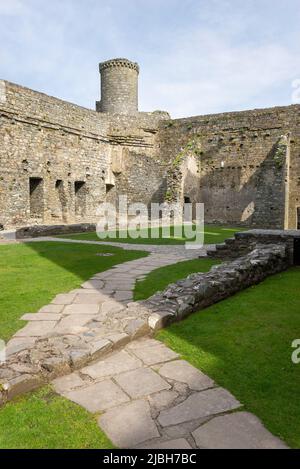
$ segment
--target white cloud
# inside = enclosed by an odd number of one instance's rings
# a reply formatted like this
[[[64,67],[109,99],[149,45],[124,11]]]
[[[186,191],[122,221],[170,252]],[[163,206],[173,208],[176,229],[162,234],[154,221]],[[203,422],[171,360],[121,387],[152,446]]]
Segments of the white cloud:
[[[116,56],[126,56],[130,59],[139,61],[141,66],[140,85],[140,110],[166,109],[175,117],[291,103],[291,82],[300,76],[300,67],[299,0],[289,0],[284,4],[279,0],[189,0],[183,2],[178,0],[125,0],[41,0],[0,0],[0,77],[88,107],[94,107],[95,100],[99,98],[99,85],[98,62]]]
[[[13,16],[16,15],[20,15],[24,10],[24,4],[20,1],[22,0],[0,0],[0,15],[9,15]]]
[[[277,42],[264,40],[259,43],[241,42],[233,40],[240,30],[240,23],[234,28],[235,23],[231,22],[231,28],[224,30],[194,30],[178,37],[169,53],[155,64],[155,81],[151,76],[147,75],[143,100],[143,106],[148,108],[153,100],[164,108],[169,110],[173,116],[182,116],[243,109],[249,107],[257,107],[281,104],[275,101],[277,92],[281,88],[280,94],[285,96],[286,104],[291,103],[291,84],[293,79],[300,74],[300,56],[298,48],[288,47]]]

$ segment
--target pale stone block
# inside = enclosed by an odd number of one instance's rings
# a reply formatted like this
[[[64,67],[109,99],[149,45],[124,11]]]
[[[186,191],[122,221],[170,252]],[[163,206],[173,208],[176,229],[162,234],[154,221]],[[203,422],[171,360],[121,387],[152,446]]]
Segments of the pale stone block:
[[[129,355],[126,351],[122,350],[100,361],[93,365],[83,368],[82,372],[89,375],[92,379],[99,379],[104,378],[108,376],[112,376],[141,367],[142,365],[141,361]]]
[[[110,410],[100,417],[98,421],[100,427],[117,447],[130,449],[143,442],[160,436],[154,421],[151,416],[149,404],[145,401],[139,400]]]
[[[185,401],[176,406],[161,412],[158,419],[160,424],[164,427],[178,424],[205,417],[216,415],[216,414],[230,411],[239,408],[241,405],[229,392],[221,388],[215,388],[190,395]]]
[[[56,330],[60,330],[60,331],[64,330],[75,331],[77,327],[78,328],[82,328],[84,326],[94,318],[94,316],[93,315],[85,314],[74,314],[67,316],[62,318],[62,319],[57,325],[55,329]]]
[[[67,305],[64,309],[63,314],[66,315],[80,314],[81,315],[87,314],[88,315],[94,315],[98,314],[99,310],[99,305],[97,304],[90,304],[86,303],[88,304],[75,304]]]
[[[62,312],[64,307],[63,305],[50,304],[41,308],[38,312],[39,313],[49,313],[58,314]]]
[[[61,315],[60,314],[48,313],[30,313],[23,315],[21,318],[21,320],[28,321],[58,321],[61,319]]]
[[[130,397],[134,398],[138,398],[152,394],[163,390],[170,389],[171,386],[165,381],[156,373],[152,370],[148,368],[139,368],[139,369],[124,373],[119,375],[115,377],[116,382],[121,386]]]
[[[190,389],[198,391],[213,387],[216,384],[210,378],[199,370],[194,367],[187,362],[183,360],[176,360],[176,361],[168,363],[162,366],[159,370],[160,375],[168,379],[182,382],[188,385]]]
[[[22,329],[18,331],[15,335],[15,337],[40,337],[45,335],[53,331],[54,328],[57,323],[56,321],[33,321],[28,324]]]
[[[114,382],[110,380],[106,380],[95,384],[90,385],[81,389],[71,391],[64,393],[65,396],[74,402],[80,405],[86,409],[90,412],[94,413],[102,411],[129,401],[128,397]]]
[[[100,308],[100,312],[104,314],[110,314],[117,313],[123,309],[124,309],[124,305],[119,303],[116,301],[112,300],[108,300],[107,296],[105,302],[101,304]]]
[[[93,293],[81,293],[77,295],[72,305],[76,304],[87,305],[98,305],[106,301],[107,301],[107,297],[105,295],[95,292]]]
[[[186,439],[182,438],[179,439],[164,441],[154,442],[147,444],[141,445],[140,444],[139,449],[177,449],[188,450],[193,448],[191,446]]]
[[[153,407],[157,410],[159,411],[166,407],[172,406],[171,405],[175,399],[177,399],[179,395],[176,391],[170,390],[164,390],[162,391],[157,393],[150,396],[149,395],[149,400],[151,407]]]
[[[193,436],[198,447],[210,449],[286,449],[287,447],[280,439],[272,435],[263,425],[257,417],[250,413],[246,412],[238,412],[226,415],[213,418],[213,419],[201,426],[193,432]]]
[[[141,347],[137,346],[132,350],[135,355],[139,358],[147,365],[153,365],[173,360],[179,357],[179,355],[167,347],[163,344],[158,341],[156,345],[152,345],[148,347],[141,343]]]
[[[62,393],[67,392],[75,388],[84,386],[87,383],[80,378],[79,374],[75,372],[66,376],[61,377],[54,380],[52,383],[56,392],[58,393]]]
[[[81,287],[84,289],[93,289],[97,290],[103,288],[104,284],[104,283],[102,280],[98,279],[92,279],[82,284]]]
[[[69,294],[60,294],[56,296],[52,302],[52,304],[57,305],[67,305],[72,303],[73,302],[76,295],[77,294],[71,293],[67,293]]]

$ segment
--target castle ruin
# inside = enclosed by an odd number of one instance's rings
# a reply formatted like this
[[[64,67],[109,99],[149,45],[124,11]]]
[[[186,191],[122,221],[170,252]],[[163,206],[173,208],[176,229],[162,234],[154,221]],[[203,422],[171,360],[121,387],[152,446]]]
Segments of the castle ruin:
[[[148,205],[152,202],[175,201],[203,202],[205,206],[205,222],[251,227],[296,229],[300,227],[300,105],[193,117],[172,120],[166,112],[157,111],[148,113],[138,111],[138,85],[139,65],[126,59],[113,59],[100,64],[101,84],[101,101],[96,102],[96,112],[5,81],[0,81],[0,229],[8,229],[26,226],[83,223],[95,223],[97,219],[96,209],[104,201],[115,203],[119,194],[127,194],[129,202],[141,202]]]

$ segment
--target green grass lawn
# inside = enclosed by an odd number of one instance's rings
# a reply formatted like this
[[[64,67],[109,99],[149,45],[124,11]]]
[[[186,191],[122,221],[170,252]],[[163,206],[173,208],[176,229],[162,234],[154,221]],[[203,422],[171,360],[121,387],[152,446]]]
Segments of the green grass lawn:
[[[0,449],[92,449],[109,449],[114,448],[112,444],[98,426],[95,417],[79,406],[66,399],[59,396],[48,386],[36,392],[25,395],[7,404],[4,408],[0,409]]]
[[[54,298],[56,294],[68,291],[78,287],[96,273],[106,270],[117,264],[146,256],[147,253],[140,251],[126,251],[117,247],[56,242],[34,242],[36,243],[0,245],[0,339],[7,341],[15,332],[26,324],[18,319],[26,312],[35,312]],[[111,253],[114,255],[107,257],[102,257],[95,255],[98,253]]]
[[[172,265],[156,269],[147,275],[145,279],[136,282],[134,293],[134,300],[136,301],[145,299],[156,293],[158,291],[164,290],[169,284],[185,278],[190,274],[197,272],[208,272],[212,266],[220,263],[216,259],[203,258],[180,262]]]
[[[300,448],[300,365],[293,364],[291,360],[292,348],[292,340],[300,338],[300,268],[291,268],[286,272],[270,277],[260,284],[243,291],[232,297],[190,316],[185,320],[159,332],[157,337],[183,356],[187,360],[214,379],[219,385],[228,389],[244,404],[245,408],[258,416],[271,432],[285,440],[290,447]]]
[[[135,239],[128,235],[127,231],[116,231],[116,237],[102,239],[103,241],[128,243],[135,244],[166,244],[173,245],[184,244],[187,240],[183,232],[179,236],[175,236],[174,227],[170,226],[170,235],[163,234],[162,228],[159,229],[159,237],[153,237],[155,232],[149,229],[142,229],[141,234],[142,236]],[[235,232],[240,231],[244,229],[212,226],[206,225],[204,232],[204,244],[218,244],[223,242],[227,238],[233,237]],[[90,233],[85,233],[69,235],[61,235],[58,237],[74,239],[85,240],[101,241],[101,240],[94,231]]]

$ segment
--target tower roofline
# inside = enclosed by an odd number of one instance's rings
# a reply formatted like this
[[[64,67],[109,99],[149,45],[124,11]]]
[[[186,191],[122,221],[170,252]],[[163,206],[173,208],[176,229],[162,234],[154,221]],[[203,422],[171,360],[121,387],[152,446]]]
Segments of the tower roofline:
[[[116,58],[106,61],[102,62],[99,64],[99,68],[100,72],[105,69],[109,68],[118,67],[122,67],[129,68],[135,70],[139,73],[139,67],[138,63],[134,62],[131,61],[125,58]]]

